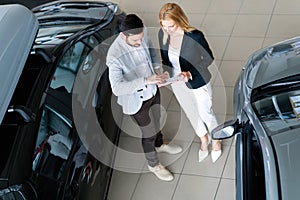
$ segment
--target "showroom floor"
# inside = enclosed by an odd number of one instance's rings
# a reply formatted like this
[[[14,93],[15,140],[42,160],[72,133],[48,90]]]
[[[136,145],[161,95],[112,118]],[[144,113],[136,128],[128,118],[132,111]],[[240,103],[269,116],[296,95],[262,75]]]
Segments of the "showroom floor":
[[[176,155],[159,155],[162,163],[167,166],[175,175],[175,179],[171,182],[164,182],[159,180],[147,170],[144,158],[140,148],[139,129],[133,124],[129,118],[125,119],[122,128],[124,133],[121,137],[115,165],[116,170],[112,180],[109,195],[109,200],[193,200],[197,199],[210,200],[235,200],[235,148],[234,139],[223,141],[223,155],[214,165],[209,156],[202,163],[197,162],[197,153],[200,146],[199,141],[184,114],[181,110],[169,87],[161,88],[163,110],[165,114],[162,123],[166,141],[172,142],[181,145],[184,149],[183,153]],[[209,67],[213,75],[212,81],[214,109],[220,123],[232,118],[233,112],[233,88],[236,80],[246,60],[251,53],[260,48],[285,39],[293,37],[300,33],[300,0],[177,0],[176,3],[180,4],[187,14],[192,25],[203,31],[214,53],[216,65]],[[154,47],[156,43],[156,31],[158,27],[158,13],[161,6],[168,1],[162,0],[141,1],[137,0],[115,0],[126,13],[137,13],[149,28]]]

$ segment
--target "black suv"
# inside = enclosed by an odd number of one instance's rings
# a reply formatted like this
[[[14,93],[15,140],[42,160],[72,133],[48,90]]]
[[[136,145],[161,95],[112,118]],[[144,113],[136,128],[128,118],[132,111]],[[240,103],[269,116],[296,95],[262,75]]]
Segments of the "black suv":
[[[34,43],[30,45],[27,52],[23,51],[23,57],[17,61],[17,65],[21,65],[23,59],[26,66],[15,77],[15,84],[7,84],[10,88],[8,95],[1,91],[1,96],[9,97],[0,101],[1,111],[5,111],[0,116],[0,130],[1,136],[0,143],[0,199],[39,199],[43,200],[68,199],[105,199],[108,191],[114,159],[115,151],[114,145],[107,146],[101,139],[105,138],[113,144],[117,144],[120,131],[118,125],[122,119],[121,111],[115,103],[108,80],[105,56],[109,43],[101,44],[107,39],[119,33],[118,24],[125,14],[113,3],[94,1],[55,1],[32,9],[29,21],[38,20],[38,33],[32,29]],[[22,17],[27,17],[21,12],[28,13],[28,9],[20,5],[3,5],[11,14],[10,20],[16,18],[22,26]],[[0,60],[2,77],[10,78],[10,74],[6,71]],[[23,36],[30,33],[13,26],[19,31],[19,35]],[[17,41],[17,31],[7,38]],[[1,52],[6,58],[16,56],[17,50],[12,55]],[[99,133],[97,128],[91,124],[99,125],[104,134]],[[16,48],[21,50],[23,43],[17,43]],[[93,145],[98,147],[93,149]]]

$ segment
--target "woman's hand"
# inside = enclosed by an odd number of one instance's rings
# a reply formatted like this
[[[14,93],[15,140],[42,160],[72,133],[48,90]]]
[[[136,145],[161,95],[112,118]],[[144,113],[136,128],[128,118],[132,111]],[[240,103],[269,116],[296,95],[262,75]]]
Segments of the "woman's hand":
[[[192,80],[192,76],[190,72],[188,71],[186,72],[182,72],[180,73],[184,76],[183,81],[186,82],[188,82],[191,78]]]

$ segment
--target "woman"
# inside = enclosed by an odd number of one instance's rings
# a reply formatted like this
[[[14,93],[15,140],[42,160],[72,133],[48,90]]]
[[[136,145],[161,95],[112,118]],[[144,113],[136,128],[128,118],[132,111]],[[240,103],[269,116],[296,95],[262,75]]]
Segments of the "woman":
[[[163,65],[171,67],[172,71],[172,76],[176,76],[180,74],[188,74],[188,76],[184,76],[184,81],[174,82],[171,86],[177,99],[187,116],[201,141],[201,145],[199,151],[199,163],[209,155],[208,146],[210,142],[208,132],[214,129],[218,124],[212,108],[212,90],[209,82],[211,77],[208,66],[212,64],[214,58],[211,50],[202,32],[191,26],[190,25],[187,17],[181,7],[174,3],[167,3],[160,9],[159,16],[160,24],[162,29],[159,32],[159,41],[162,60]],[[212,140],[212,147],[211,156],[213,163],[220,157],[222,152],[221,147],[221,141],[217,140]]]

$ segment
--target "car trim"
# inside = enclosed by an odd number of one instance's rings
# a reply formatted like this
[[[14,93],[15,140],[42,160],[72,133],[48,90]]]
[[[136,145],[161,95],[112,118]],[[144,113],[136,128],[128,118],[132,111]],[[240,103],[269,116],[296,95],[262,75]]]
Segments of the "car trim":
[[[278,200],[279,198],[277,174],[277,168],[272,168],[272,166],[277,166],[277,164],[275,160],[275,157],[272,151],[268,151],[268,148],[262,148],[263,160],[264,164],[265,176],[266,183],[265,181],[266,191],[266,199]],[[251,104],[248,104],[245,108],[245,113],[248,113],[248,117],[251,123],[255,128],[257,134],[258,140],[262,147],[263,146],[268,147],[272,147],[272,145],[262,125],[257,118],[251,106]]]

